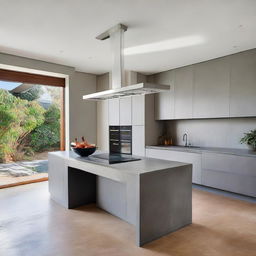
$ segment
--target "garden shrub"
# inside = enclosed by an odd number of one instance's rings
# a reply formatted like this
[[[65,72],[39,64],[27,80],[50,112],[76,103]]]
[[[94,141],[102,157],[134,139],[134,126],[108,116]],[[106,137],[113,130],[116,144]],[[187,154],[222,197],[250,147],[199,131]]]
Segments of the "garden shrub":
[[[44,114],[45,119],[44,123],[37,127],[30,135],[30,145],[33,149],[34,150],[38,152],[43,151],[46,149],[51,148],[59,147],[60,139],[60,109],[57,104],[52,104],[49,108]]]
[[[0,89],[0,162],[4,162],[10,160],[21,160],[18,158],[22,158],[21,152],[24,147],[26,142],[26,138],[29,134],[32,131],[38,126],[42,125],[45,119],[44,115],[45,111],[36,101],[29,101],[18,98],[11,94],[6,90]]]

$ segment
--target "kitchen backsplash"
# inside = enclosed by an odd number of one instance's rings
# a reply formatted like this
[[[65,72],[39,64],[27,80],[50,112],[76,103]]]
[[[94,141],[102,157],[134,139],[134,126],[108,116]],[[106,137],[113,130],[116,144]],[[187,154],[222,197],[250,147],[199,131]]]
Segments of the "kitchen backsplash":
[[[192,145],[196,146],[215,147],[238,148],[242,148],[246,149],[249,148],[245,145],[240,143],[240,140],[244,133],[256,128],[256,118],[232,118],[228,119],[206,119],[186,120],[182,120],[164,121],[166,126],[167,131],[169,132],[173,140],[173,143],[179,145],[183,145],[182,137],[184,133],[188,133],[188,140]]]

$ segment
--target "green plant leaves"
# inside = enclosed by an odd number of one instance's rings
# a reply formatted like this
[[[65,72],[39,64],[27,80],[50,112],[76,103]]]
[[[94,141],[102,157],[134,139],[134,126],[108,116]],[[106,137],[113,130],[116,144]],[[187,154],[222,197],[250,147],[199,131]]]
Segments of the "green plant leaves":
[[[244,143],[250,145],[255,149],[256,149],[256,128],[255,130],[251,130],[249,133],[245,133],[245,136],[239,141],[242,143]]]
[[[45,110],[35,101],[29,101],[18,98],[14,96],[7,91],[0,89],[0,163],[8,159],[15,158],[15,155],[29,133],[44,122],[45,118],[44,117]]]

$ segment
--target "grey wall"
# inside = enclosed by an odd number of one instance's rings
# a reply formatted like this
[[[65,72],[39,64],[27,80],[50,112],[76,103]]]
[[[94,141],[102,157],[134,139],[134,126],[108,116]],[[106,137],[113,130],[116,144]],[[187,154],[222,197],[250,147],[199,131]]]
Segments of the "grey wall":
[[[109,150],[109,133],[108,112],[108,101],[106,100],[104,101],[99,101],[95,104],[97,104],[97,145],[100,150],[108,152]],[[101,91],[108,90],[110,86],[110,80],[111,78],[110,73],[104,73],[106,74],[98,75],[96,79],[96,84],[97,92]]]
[[[244,133],[256,128],[256,118],[232,118],[226,119],[206,119],[190,120],[186,120],[164,121],[167,126],[167,128],[173,139],[175,144],[179,145],[183,145],[182,136],[187,131],[189,140],[192,145],[200,146],[215,147],[240,148],[247,148],[247,146],[239,142]]]
[[[104,73],[106,74],[99,75],[97,76],[96,81],[97,83],[96,88],[97,92],[104,91],[104,90],[108,90],[110,85],[110,73]]]
[[[75,137],[81,138],[83,135],[90,143],[96,143],[96,129],[97,125],[96,112],[96,102],[83,100],[82,97],[83,95],[96,92],[96,75],[89,74],[80,72],[75,72],[70,79],[70,85],[71,83],[69,94],[70,102],[69,106],[70,112],[70,140],[73,141]]]

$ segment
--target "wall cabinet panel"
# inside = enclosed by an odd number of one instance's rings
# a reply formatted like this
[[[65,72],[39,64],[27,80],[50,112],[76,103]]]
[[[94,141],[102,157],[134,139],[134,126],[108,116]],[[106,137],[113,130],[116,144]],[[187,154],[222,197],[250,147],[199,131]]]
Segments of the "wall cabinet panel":
[[[256,116],[256,50],[253,50],[249,52],[245,52],[237,54],[230,56],[231,67],[231,71],[230,78],[231,76],[230,87],[230,117],[247,116]]]
[[[133,126],[132,129],[132,154],[135,155],[141,156],[145,156],[145,126]]]
[[[114,98],[116,99],[110,99],[109,102],[108,107],[109,105],[109,125],[120,125],[120,103],[119,98]]]
[[[131,96],[127,97],[124,97],[120,98],[120,125],[131,125],[132,123],[132,101]]]
[[[211,118],[240,117],[247,117],[256,116],[256,49],[255,49],[193,65],[160,73],[150,76],[151,82],[166,84],[171,84],[171,92],[160,93],[155,96],[155,120],[161,120]]]
[[[193,118],[210,118],[225,117],[229,117],[229,86],[230,82],[229,69],[229,63],[226,57],[220,59],[212,60],[210,61],[194,65],[194,87],[193,114]]]
[[[166,72],[160,73],[155,76],[154,81],[156,83],[168,85],[170,85],[170,92],[165,92],[159,93],[155,95],[155,119],[158,120],[164,120],[173,119],[174,117],[174,71],[168,71]]]
[[[145,95],[140,95],[138,96],[132,96],[132,125],[145,125]]]
[[[175,78],[174,82],[175,86],[174,101],[174,118],[177,119],[190,119],[192,118],[193,96],[193,80],[194,82],[193,66],[186,66],[188,67],[180,68],[175,70]]]

